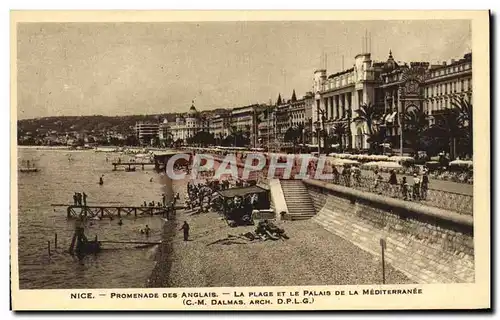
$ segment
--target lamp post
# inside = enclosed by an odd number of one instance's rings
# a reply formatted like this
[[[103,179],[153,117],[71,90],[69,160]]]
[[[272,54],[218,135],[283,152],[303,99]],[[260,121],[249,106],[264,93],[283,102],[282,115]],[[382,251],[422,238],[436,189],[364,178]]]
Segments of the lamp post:
[[[320,140],[320,131],[321,125],[319,121],[316,121],[315,124],[316,131],[317,135],[318,151],[318,157],[321,153]]]
[[[321,154],[321,150],[320,141],[321,140],[320,135],[320,131],[323,127],[324,129],[325,115],[325,110],[321,109],[318,103],[316,110],[317,108],[317,115],[318,121],[315,123],[318,135],[318,152],[319,156]],[[320,116],[321,114],[321,118]],[[320,121],[321,119],[321,123]]]
[[[381,132],[383,137],[382,141],[382,145],[383,149],[382,155],[385,155],[386,139],[386,125],[387,124],[383,123],[379,125],[379,132]]]
[[[305,128],[302,128],[302,140],[301,153],[302,153],[305,146]]]
[[[400,128],[400,156],[403,156],[403,118],[402,113],[398,113],[398,117]]]

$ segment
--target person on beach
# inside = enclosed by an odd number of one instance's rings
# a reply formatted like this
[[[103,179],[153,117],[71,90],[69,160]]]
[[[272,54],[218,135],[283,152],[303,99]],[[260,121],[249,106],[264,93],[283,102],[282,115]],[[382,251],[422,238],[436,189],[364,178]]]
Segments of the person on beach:
[[[99,179],[99,185],[103,185],[104,184],[103,177],[102,175]]]
[[[146,237],[150,237],[149,236],[151,230],[148,225],[146,225],[144,231],[144,232],[146,236]]]
[[[73,196],[74,206],[77,206],[78,202],[77,204],[77,193],[75,192]]]
[[[123,225],[123,221],[121,218],[118,223],[119,226],[122,226]]]
[[[179,229],[180,230],[178,231],[183,230],[183,233],[184,241],[188,241],[189,233],[190,226],[189,225],[185,220],[183,226]]]
[[[85,192],[84,191],[82,195],[83,199],[83,206],[87,206],[87,196]]]

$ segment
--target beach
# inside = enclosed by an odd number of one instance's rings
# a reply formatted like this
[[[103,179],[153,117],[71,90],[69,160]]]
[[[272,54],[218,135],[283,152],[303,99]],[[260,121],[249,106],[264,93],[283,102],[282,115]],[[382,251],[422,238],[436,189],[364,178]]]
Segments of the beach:
[[[163,243],[157,256],[157,262],[148,287],[192,287],[257,286],[338,285],[382,284],[381,260],[364,251],[347,241],[329,232],[312,220],[277,222],[278,227],[284,228],[290,239],[273,241],[246,241],[236,236],[254,230],[255,226],[230,228],[219,214],[212,212],[193,215],[190,211],[178,210],[176,220],[165,226]],[[386,284],[397,284],[411,283],[405,275],[386,264]],[[182,231],[178,231],[184,220],[190,224],[190,241],[183,241]]]

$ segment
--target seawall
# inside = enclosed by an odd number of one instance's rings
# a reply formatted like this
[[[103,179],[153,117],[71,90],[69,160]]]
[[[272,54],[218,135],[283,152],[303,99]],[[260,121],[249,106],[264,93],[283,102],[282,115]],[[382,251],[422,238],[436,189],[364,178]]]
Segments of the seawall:
[[[417,283],[462,283],[474,281],[474,260],[473,217],[422,205],[417,203],[396,199],[352,189],[316,180],[304,180],[318,215],[312,219],[331,232],[353,243],[359,247],[377,256],[381,256],[381,239],[385,240],[386,246],[385,255],[386,261]]]

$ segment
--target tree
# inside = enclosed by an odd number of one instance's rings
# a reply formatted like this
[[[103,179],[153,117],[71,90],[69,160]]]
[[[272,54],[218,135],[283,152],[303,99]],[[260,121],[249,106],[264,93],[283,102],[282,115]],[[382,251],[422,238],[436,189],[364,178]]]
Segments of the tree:
[[[135,146],[139,145],[139,141],[136,135],[135,134],[131,134],[130,136],[129,134],[125,140],[125,144],[128,146]]]
[[[473,147],[473,105],[469,101],[469,100],[462,96],[456,97],[451,101],[451,105],[456,111],[457,121],[459,125],[462,129],[464,134],[462,140],[464,145],[464,149],[468,154],[472,155]]]
[[[352,120],[356,122],[361,122],[366,124],[368,138],[372,138],[374,134],[375,128],[375,124],[379,118],[380,118],[381,114],[380,110],[370,103],[366,104],[365,103],[360,105],[356,112],[357,116]],[[374,145],[370,143],[370,149],[373,149]]]
[[[190,144],[194,144],[202,146],[207,146],[216,144],[215,143],[215,138],[213,134],[206,131],[198,131],[194,136],[187,139],[187,143]]]
[[[404,119],[405,125],[404,132],[404,136],[403,136],[408,143],[411,148],[416,152],[422,149],[422,133],[426,131],[428,127],[428,120],[426,114],[420,109],[413,109],[405,114]]]
[[[459,110],[456,108],[449,108],[444,110],[443,110],[442,114],[436,117],[436,123],[431,131],[437,137],[443,137],[448,141],[451,159],[454,159],[456,155],[457,144],[457,140],[464,135],[464,131],[462,126],[459,120],[460,118]]]
[[[250,141],[249,136],[249,131],[245,130],[245,131],[240,130],[235,126],[233,126],[229,128],[230,134],[223,139],[222,144],[223,146],[227,146],[242,147],[249,145]],[[249,130],[249,126],[247,129]]]
[[[336,123],[333,127],[333,134],[335,138],[335,140],[339,145],[339,150],[342,151],[344,146],[343,145],[343,137],[348,131],[348,124],[344,122],[340,123]]]
[[[295,149],[298,142],[301,138],[302,134],[302,129],[298,127],[289,127],[285,133],[284,138],[284,142],[291,142],[293,146],[293,153],[295,153]]]

